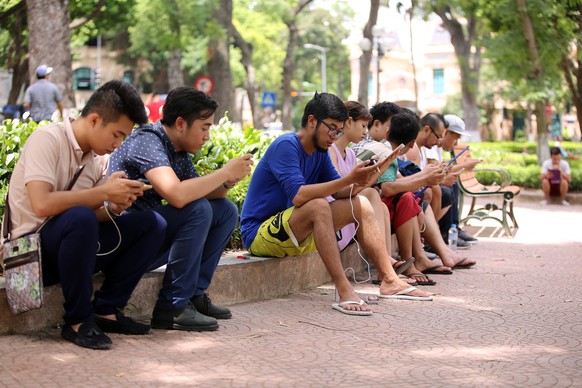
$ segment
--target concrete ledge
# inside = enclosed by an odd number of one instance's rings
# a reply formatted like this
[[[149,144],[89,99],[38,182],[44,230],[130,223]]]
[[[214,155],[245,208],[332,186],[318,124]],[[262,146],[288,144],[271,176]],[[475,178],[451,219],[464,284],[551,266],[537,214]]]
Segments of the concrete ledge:
[[[250,257],[246,259],[239,259],[234,255],[224,255],[217,269],[211,286],[208,291],[215,303],[226,305],[279,297],[322,285],[331,280],[318,253],[282,258],[266,258]],[[59,284],[44,288],[44,304],[42,308],[15,316],[11,313],[7,304],[5,290],[0,288],[0,334],[22,333],[55,326],[62,322],[63,308],[63,297]],[[163,278],[164,270],[155,271],[145,274],[133,293],[126,309],[129,315],[147,320],[151,316]],[[364,268],[364,264],[358,255],[356,247],[353,243],[342,252],[342,261],[345,268],[351,267],[358,271]],[[98,289],[102,283],[103,277],[97,274],[94,278],[94,289]]]

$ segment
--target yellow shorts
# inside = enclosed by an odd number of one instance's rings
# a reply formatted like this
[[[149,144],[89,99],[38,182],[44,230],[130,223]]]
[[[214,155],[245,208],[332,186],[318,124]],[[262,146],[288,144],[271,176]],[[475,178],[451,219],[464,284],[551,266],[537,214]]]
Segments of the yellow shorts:
[[[259,228],[256,236],[249,248],[250,255],[273,257],[279,257],[292,256],[310,253],[317,250],[312,232],[303,242],[298,243],[289,226],[289,220],[295,208],[294,206],[276,214],[263,222]]]

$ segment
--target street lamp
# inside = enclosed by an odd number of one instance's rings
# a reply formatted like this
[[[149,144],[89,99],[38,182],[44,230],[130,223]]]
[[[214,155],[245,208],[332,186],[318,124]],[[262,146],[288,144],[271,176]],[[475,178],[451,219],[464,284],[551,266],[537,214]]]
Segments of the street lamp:
[[[321,52],[321,69],[322,87],[322,91],[325,92],[327,91],[326,70],[326,50],[324,47],[308,43],[306,43],[303,47],[307,49],[313,49],[317,50]]]

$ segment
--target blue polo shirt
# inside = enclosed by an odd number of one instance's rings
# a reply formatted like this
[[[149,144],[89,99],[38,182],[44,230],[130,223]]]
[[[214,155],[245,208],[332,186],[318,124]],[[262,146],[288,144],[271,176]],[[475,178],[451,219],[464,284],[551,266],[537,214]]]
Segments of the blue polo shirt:
[[[177,152],[172,142],[164,130],[162,124],[159,122],[155,124],[146,124],[134,130],[118,149],[113,152],[110,159],[108,174],[118,171],[124,171],[129,179],[145,179],[145,172],[154,168],[164,166],[171,167],[181,181],[199,176],[191,160],[191,155],[185,151]],[[128,211],[156,209],[163,205],[162,198],[154,189],[145,191],[143,196],[139,197]]]

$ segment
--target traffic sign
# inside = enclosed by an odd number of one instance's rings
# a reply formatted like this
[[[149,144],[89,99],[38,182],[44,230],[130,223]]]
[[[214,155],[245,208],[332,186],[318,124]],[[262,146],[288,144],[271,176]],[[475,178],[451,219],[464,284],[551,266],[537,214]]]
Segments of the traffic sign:
[[[274,108],[275,106],[276,98],[276,94],[273,92],[263,92],[262,100],[261,105],[264,108],[269,107]]]
[[[214,84],[212,78],[208,76],[200,76],[195,80],[194,84],[194,88],[205,93],[205,94],[209,94],[213,91],[214,87]]]

